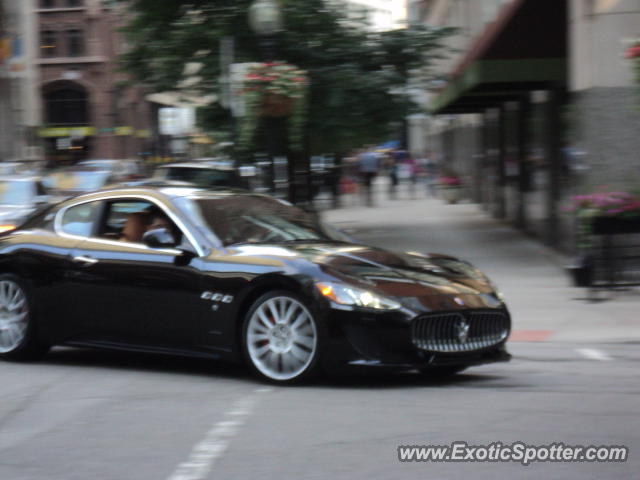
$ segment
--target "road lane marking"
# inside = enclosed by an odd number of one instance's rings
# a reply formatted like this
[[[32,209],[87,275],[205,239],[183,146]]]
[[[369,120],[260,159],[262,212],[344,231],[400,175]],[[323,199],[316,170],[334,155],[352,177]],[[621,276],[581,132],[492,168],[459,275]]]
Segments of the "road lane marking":
[[[614,359],[611,356],[600,350],[587,348],[581,348],[576,351],[588,359],[603,361],[610,361]]]
[[[238,432],[240,427],[244,425],[259,400],[259,396],[272,390],[268,388],[261,388],[255,390],[250,394],[237,400],[228,411],[224,413],[224,418],[213,425],[202,440],[194,446],[187,460],[179,465],[168,480],[204,480],[210,472],[215,462],[226,450],[231,440]]]
[[[548,340],[555,332],[551,330],[515,330],[511,332],[508,340],[512,342],[543,342]]]

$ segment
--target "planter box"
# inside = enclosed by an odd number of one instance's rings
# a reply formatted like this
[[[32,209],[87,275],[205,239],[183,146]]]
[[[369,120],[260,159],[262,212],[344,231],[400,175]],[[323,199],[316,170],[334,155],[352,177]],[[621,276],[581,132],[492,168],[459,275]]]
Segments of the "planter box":
[[[440,186],[439,189],[441,196],[443,200],[450,204],[454,204],[458,202],[461,198],[462,188],[458,186]]]
[[[592,286],[594,273],[593,258],[586,256],[577,258],[574,264],[566,267],[566,271],[570,276],[575,287],[588,287]]]
[[[591,227],[592,233],[598,235],[621,234],[627,234],[640,233],[640,218],[606,217],[595,217],[592,222]]]

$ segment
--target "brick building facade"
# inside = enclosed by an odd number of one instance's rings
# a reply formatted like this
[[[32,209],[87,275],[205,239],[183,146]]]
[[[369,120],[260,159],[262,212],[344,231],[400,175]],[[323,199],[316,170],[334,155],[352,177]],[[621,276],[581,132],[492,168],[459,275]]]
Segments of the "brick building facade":
[[[39,131],[45,147],[45,156],[52,165],[70,163],[86,158],[131,158],[149,150],[152,133],[152,108],[145,98],[143,89],[124,85],[125,76],[117,71],[117,58],[125,47],[122,37],[117,31],[125,17],[123,7],[114,2],[104,2],[100,0],[36,0],[34,5],[39,31],[39,50],[40,94],[42,101],[42,127]]]

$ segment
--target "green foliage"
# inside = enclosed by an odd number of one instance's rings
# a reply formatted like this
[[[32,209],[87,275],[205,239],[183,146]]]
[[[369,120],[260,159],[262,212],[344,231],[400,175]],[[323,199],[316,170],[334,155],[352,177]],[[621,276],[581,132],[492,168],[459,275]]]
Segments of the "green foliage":
[[[429,79],[432,62],[444,55],[443,41],[453,30],[419,25],[388,32],[374,32],[368,29],[364,21],[347,20],[342,12],[327,0],[281,0],[286,28],[276,39],[276,59],[295,65],[307,72],[310,81],[306,130],[307,143],[312,153],[346,151],[364,144],[386,140],[398,123],[407,115],[418,110],[405,91],[409,78],[415,84]],[[205,64],[199,75],[203,78],[198,87],[203,94],[218,93],[220,76],[219,41],[223,36],[233,36],[235,43],[235,62],[258,61],[264,59],[259,40],[248,26],[247,12],[252,0],[129,0],[132,17],[124,31],[132,49],[121,58],[124,69],[156,91],[174,90],[181,79],[185,63],[197,61]],[[214,118],[219,121],[220,115],[199,114],[199,118]],[[220,124],[204,124],[205,128],[220,129]]]

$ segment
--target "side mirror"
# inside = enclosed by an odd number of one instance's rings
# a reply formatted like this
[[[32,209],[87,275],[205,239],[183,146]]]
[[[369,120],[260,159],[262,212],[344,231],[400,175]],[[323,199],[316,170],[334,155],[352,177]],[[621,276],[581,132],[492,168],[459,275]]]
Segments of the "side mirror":
[[[177,244],[176,240],[174,236],[168,229],[164,228],[160,228],[156,229],[150,230],[143,234],[142,240],[145,245],[151,248],[174,248]]]

